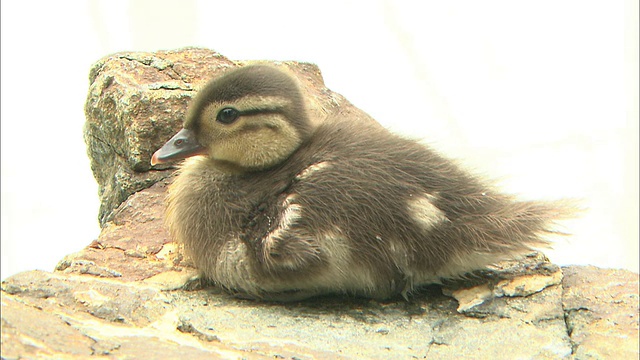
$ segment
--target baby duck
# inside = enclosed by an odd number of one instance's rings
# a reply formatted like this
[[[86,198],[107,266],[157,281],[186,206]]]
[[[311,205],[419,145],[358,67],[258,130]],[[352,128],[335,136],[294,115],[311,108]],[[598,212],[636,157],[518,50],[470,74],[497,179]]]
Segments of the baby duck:
[[[284,301],[291,301],[327,293],[337,293],[383,299],[407,293],[418,286],[458,276],[550,243],[540,236],[548,232],[553,221],[563,217],[565,211],[555,202],[517,201],[514,197],[496,192],[493,187],[422,144],[393,134],[374,122],[354,121],[336,116],[316,125],[309,118],[302,93],[291,76],[271,66],[253,65],[230,71],[208,83],[196,96],[190,106],[182,129],[152,156],[151,165],[187,158],[169,189],[167,213],[167,224],[173,237],[185,244],[185,249],[205,278],[240,297]]]

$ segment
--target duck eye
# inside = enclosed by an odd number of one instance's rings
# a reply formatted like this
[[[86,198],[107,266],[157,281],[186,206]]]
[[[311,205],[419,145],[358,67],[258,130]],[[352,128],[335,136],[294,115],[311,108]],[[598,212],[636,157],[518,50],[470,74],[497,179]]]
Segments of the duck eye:
[[[221,123],[226,124],[230,124],[234,122],[239,116],[240,114],[238,110],[233,108],[228,107],[222,109],[218,112],[216,120]]]

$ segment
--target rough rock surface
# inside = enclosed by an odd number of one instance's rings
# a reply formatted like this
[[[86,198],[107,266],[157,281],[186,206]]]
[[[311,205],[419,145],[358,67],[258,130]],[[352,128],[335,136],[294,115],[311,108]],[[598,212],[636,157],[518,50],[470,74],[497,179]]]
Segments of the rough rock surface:
[[[401,298],[383,302],[335,296],[326,296],[297,303],[281,304],[236,299],[198,281],[197,273],[163,227],[165,187],[171,182],[171,169],[148,169],[149,156],[179,127],[186,102],[206,78],[223,68],[237,65],[216,53],[205,49],[186,49],[172,52],[115,54],[100,61],[91,70],[92,81],[87,106],[86,138],[92,165],[101,189],[103,229],[98,239],[81,251],[64,257],[54,272],[32,271],[15,275],[2,282],[1,351],[2,359],[171,358],[373,359],[454,358],[495,359],[638,359],[638,273],[576,266],[560,268],[538,253],[475,273],[467,279],[421,289],[406,301]],[[318,69],[310,64],[282,63],[300,77],[316,117],[336,110],[364,120],[369,118],[338,95],[324,88]]]
[[[563,289],[564,287],[563,304],[567,324],[576,358],[585,359],[601,358],[606,359],[638,359],[639,344],[638,323],[638,274],[623,270],[604,270],[590,266],[588,267],[572,267],[564,270]]]

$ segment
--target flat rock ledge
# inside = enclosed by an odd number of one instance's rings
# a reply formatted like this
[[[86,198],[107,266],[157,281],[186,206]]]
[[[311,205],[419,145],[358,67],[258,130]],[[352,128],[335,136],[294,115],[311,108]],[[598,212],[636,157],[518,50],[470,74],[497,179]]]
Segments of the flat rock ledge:
[[[163,226],[165,190],[172,180],[172,168],[151,169],[147,164],[152,152],[179,128],[186,102],[203,82],[222,68],[242,65],[207,49],[185,49],[154,53],[119,53],[100,60],[91,70],[85,137],[95,176],[100,186],[102,234],[84,249],[61,259],[54,272],[32,271],[17,274],[2,282],[1,359],[255,359],[455,359],[637,359],[639,355],[639,275],[628,271],[581,266],[558,267],[536,252],[520,259],[501,263],[457,281],[419,289],[408,298],[379,301],[341,296],[325,296],[301,302],[284,304],[236,299],[201,281],[179,245],[172,242]],[[336,112],[367,121],[371,118],[325,87],[318,69],[313,64],[277,63],[299,76],[315,116]]]

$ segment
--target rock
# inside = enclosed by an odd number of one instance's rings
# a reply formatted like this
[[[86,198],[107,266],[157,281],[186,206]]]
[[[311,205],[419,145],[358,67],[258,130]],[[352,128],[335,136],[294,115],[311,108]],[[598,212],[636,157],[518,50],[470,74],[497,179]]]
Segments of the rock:
[[[427,287],[412,295],[409,301],[398,299],[383,302],[336,296],[327,296],[293,304],[268,303],[236,299],[213,288],[182,289],[178,286],[166,287],[166,282],[173,284],[193,279],[174,268],[144,280],[129,280],[137,265],[132,264],[122,277],[106,278],[97,274],[31,271],[15,275],[2,283],[2,344],[2,358],[81,358],[91,355],[103,355],[116,358],[171,358],[180,356],[226,358],[347,358],[351,359],[414,358],[446,359],[453,358],[501,359],[522,358],[558,359],[575,358],[637,358],[638,312],[637,275],[626,271],[597,269],[589,267],[571,267],[563,269],[567,275],[562,283],[549,286],[531,295],[494,297],[462,313],[457,310],[459,303],[444,294],[438,286]],[[96,248],[87,248],[97,266],[110,268],[95,255]],[[500,280],[494,278],[478,278],[486,287]],[[102,261],[111,261],[108,254]],[[169,280],[158,280],[165,275]]]
[[[179,104],[211,74],[235,63],[210,50],[188,49],[170,52],[115,54],[94,65],[87,114],[87,142],[96,178],[101,182],[103,227],[99,238],[80,251],[62,259],[53,273],[41,271],[23,272],[2,281],[1,358],[147,358],[404,359],[418,358],[531,359],[638,358],[638,273],[575,266],[560,269],[541,254],[534,253],[517,260],[503,262],[463,279],[419,289],[409,297],[380,301],[340,296],[326,296],[295,303],[281,304],[237,299],[210,285],[201,283],[189,259],[183,257],[181,246],[172,242],[163,225],[164,200],[172,169],[148,169],[148,158],[180,125],[183,109]],[[315,115],[338,111],[369,122],[370,118],[339,96],[324,88],[317,68],[308,64],[280,63],[300,77]],[[115,174],[127,174],[129,183],[114,181]]]
[[[563,288],[564,288],[563,302],[568,330],[571,336],[573,350],[577,358],[604,359],[638,359],[638,351],[640,347],[638,334],[639,322],[639,275],[623,270],[610,270],[606,271],[592,266],[585,267],[571,267],[564,270]]]
[[[482,284],[474,287],[457,289],[455,290],[443,289],[443,293],[454,298],[458,301],[458,305],[457,312],[464,313],[492,298],[493,298],[493,294],[492,290],[488,284]]]
[[[165,191],[170,179],[163,179],[149,188],[132,195],[113,212],[112,218],[102,229],[99,238],[79,253],[67,255],[56,267],[57,271],[72,274],[87,274],[107,278],[115,278],[125,281],[136,281],[150,278],[161,273],[188,266],[183,258],[178,246],[172,242],[163,224]]]
[[[479,272],[483,277],[484,283],[476,286],[468,286],[455,289],[447,288],[443,289],[444,294],[454,297],[458,302],[458,311],[462,313],[471,313],[475,307],[480,305],[491,299],[504,296],[513,297],[527,296],[541,291],[549,286],[561,284],[562,272],[558,266],[550,263],[546,257],[540,253],[535,252],[519,259],[507,261],[494,265],[491,269]]]

